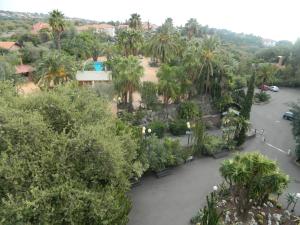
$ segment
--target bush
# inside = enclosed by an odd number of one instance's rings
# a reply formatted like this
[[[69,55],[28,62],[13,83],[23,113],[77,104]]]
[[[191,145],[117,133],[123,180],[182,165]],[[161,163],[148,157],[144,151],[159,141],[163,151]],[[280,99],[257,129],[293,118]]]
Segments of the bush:
[[[166,129],[166,125],[163,122],[159,121],[154,121],[149,124],[149,128],[151,128],[153,134],[154,133],[158,138],[162,138],[164,135]]]
[[[197,106],[194,102],[188,101],[184,102],[182,102],[178,107],[177,112],[178,110],[178,116],[180,119],[189,120],[193,120],[199,114],[199,110]]]
[[[259,92],[261,93],[256,93],[254,97],[256,102],[266,102],[270,100],[271,96],[265,92]]]
[[[176,120],[172,122],[169,125],[169,130],[172,135],[177,136],[186,134],[187,129],[188,131],[187,125],[185,120]]]
[[[164,139],[162,143],[154,134],[146,139],[145,140],[145,147],[147,152],[149,165],[150,170],[155,172],[160,171],[168,167],[178,165],[182,163],[184,159],[184,155],[181,147],[178,140],[174,141],[168,138]]]
[[[221,151],[224,145],[222,138],[217,136],[211,136],[209,135],[204,138],[204,142],[202,150],[202,154],[204,155],[208,155],[210,156],[216,153]]]

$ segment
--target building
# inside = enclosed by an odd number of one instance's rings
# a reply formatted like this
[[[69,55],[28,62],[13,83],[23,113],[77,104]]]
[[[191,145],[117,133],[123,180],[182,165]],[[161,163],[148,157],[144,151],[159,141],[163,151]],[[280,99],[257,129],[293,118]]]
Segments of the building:
[[[104,82],[108,82],[112,81],[111,75],[109,71],[77,71],[76,78],[77,81],[82,85],[90,85],[94,86],[95,83]]]
[[[16,42],[0,42],[0,51],[1,49],[3,50],[12,51],[16,51],[20,49],[22,47]]]
[[[105,33],[110,36],[113,37],[115,36],[115,27],[113,25],[107,24],[90,24],[88,25],[78,26],[77,29],[78,32],[90,30],[94,30],[97,33],[101,33],[101,32]]]
[[[49,29],[50,31],[50,25],[47,23],[39,22],[37,23],[32,26],[32,28],[31,33],[36,34],[41,30],[44,29]]]
[[[275,41],[271,39],[263,39],[262,42],[263,40],[263,45],[267,47],[272,47],[276,45],[276,41]]]
[[[19,74],[25,76],[30,80],[32,79],[32,75],[31,77],[33,70],[34,72],[34,68],[32,66],[24,64],[20,64],[22,65],[19,65],[15,67],[15,72],[16,70],[15,74]]]

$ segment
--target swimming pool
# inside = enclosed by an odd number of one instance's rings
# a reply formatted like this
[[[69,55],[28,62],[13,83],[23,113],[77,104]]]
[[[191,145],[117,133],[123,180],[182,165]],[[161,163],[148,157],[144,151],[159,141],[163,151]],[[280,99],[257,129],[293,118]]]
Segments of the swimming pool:
[[[93,64],[95,71],[103,71],[104,69],[104,67],[103,62],[96,61],[95,63],[94,61],[94,66]]]

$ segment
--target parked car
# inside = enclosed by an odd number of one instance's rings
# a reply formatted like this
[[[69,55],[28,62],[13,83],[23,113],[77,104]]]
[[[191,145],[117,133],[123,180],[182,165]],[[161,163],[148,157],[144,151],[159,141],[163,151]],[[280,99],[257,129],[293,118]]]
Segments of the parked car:
[[[289,120],[293,120],[294,119],[294,115],[293,112],[289,111],[285,112],[283,115],[283,119]]]
[[[270,90],[274,92],[278,92],[279,90],[280,89],[276,86],[270,86],[269,89]]]
[[[269,86],[265,85],[261,85],[260,88],[262,91],[268,91],[269,90]]]

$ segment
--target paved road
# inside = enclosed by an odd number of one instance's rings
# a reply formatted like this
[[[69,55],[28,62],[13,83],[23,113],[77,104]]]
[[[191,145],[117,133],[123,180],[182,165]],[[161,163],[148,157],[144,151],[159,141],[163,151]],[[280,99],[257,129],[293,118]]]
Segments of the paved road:
[[[140,186],[135,187],[130,194],[133,201],[133,207],[129,216],[130,220],[129,225],[185,225],[189,224],[189,219],[194,215],[197,210],[205,204],[205,197],[212,189],[214,185],[220,183],[221,179],[218,170],[222,159],[216,160],[209,158],[202,158],[179,167],[174,170],[172,175],[160,179],[150,176],[144,177]],[[270,104],[264,105],[254,105],[251,115],[251,120],[254,127],[258,129],[265,129],[266,143],[259,137],[249,141],[245,145],[245,151],[249,151],[258,150],[269,157],[277,161],[282,169],[291,176],[291,180],[287,192],[300,192],[300,168],[295,166],[291,161],[291,157],[287,156],[286,152],[290,149],[294,149],[295,143],[291,131],[291,127],[288,121],[281,119],[284,112],[288,110],[288,103],[295,101],[300,97],[300,90],[290,89],[283,89],[278,93],[271,93],[272,97]],[[298,204],[297,213],[300,214],[300,204]],[[280,200],[285,202],[284,197]]]

